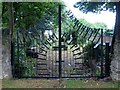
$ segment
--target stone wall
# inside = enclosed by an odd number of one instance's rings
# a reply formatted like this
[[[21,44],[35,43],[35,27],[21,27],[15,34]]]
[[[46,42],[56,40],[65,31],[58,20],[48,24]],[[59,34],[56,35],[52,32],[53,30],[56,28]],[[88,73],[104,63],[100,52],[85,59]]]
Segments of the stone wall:
[[[120,42],[116,41],[114,47],[114,56],[111,62],[111,76],[113,80],[120,80]]]
[[[0,35],[0,79],[2,79],[3,78],[2,73],[2,35]],[[1,32],[0,31],[0,33],[1,33]]]
[[[0,17],[0,79],[2,79],[2,18]],[[0,1],[0,16],[2,14],[2,3]]]
[[[2,78],[11,78],[12,77],[11,68],[11,49],[10,51],[11,47],[10,42],[8,35],[4,34],[2,36],[2,52],[1,57],[2,55],[2,59],[0,63],[1,64],[2,62],[2,72],[0,76]]]
[[[115,80],[120,80],[120,62],[116,60],[117,61],[112,61],[111,64],[111,73],[112,71],[111,76],[114,81]]]
[[[3,78],[2,71],[2,35],[1,24],[0,27],[0,90],[2,90],[2,80],[1,79]],[[1,21],[1,17],[0,19]],[[0,23],[1,23],[1,22],[0,21]]]

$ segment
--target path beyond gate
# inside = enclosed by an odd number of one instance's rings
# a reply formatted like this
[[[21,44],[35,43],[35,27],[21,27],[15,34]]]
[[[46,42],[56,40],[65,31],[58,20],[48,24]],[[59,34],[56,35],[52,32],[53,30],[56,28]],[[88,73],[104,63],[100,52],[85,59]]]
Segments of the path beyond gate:
[[[58,9],[58,17],[54,17],[54,19],[49,11],[47,14],[44,18],[39,21],[38,24],[28,30],[23,30],[21,29],[16,32],[16,35],[15,42],[12,43],[12,61],[13,73],[14,77],[21,78],[80,78],[99,77],[103,77],[105,74],[105,48],[103,45],[103,30],[101,29],[95,29],[85,26],[76,19],[70,10],[66,11],[63,13],[61,9],[61,4]],[[53,28],[52,25],[54,25],[50,22],[52,22],[51,18],[58,21],[59,22],[57,28]],[[73,23],[74,21],[74,25],[72,26],[64,20],[67,17],[63,17],[66,15]],[[67,33],[65,27],[69,27],[69,31]],[[47,35],[45,35],[45,30],[47,33]],[[48,26],[43,26],[46,25]]]

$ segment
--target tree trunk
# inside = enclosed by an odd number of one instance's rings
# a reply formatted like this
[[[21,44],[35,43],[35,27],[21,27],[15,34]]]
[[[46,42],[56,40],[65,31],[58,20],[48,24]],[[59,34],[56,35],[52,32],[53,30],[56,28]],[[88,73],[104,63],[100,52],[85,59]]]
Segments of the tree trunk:
[[[115,30],[115,38],[114,49],[113,54],[114,54],[113,58],[111,62],[111,75],[113,80],[120,80],[120,2],[117,2],[116,5],[116,17]]]
[[[115,30],[116,32],[115,31],[116,39],[119,40],[120,40],[120,2],[117,2],[116,5],[116,19]]]
[[[8,12],[9,16],[8,14],[9,18],[9,30],[10,40],[12,38],[13,26],[14,18],[13,20],[13,15],[12,6],[12,2],[8,2]]]

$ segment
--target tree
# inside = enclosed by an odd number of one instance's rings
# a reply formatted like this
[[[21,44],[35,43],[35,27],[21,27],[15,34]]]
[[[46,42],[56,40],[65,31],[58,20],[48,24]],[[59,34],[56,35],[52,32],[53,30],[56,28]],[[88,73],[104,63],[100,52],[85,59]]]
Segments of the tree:
[[[103,29],[107,29],[107,25],[105,23],[101,22],[96,22],[92,24],[91,27],[94,28],[98,28],[96,29],[102,28]]]
[[[116,21],[114,31],[113,41],[112,44],[112,49],[113,47],[115,48],[111,50],[114,50],[113,53],[114,54],[112,60],[111,65],[112,67],[116,67],[117,69],[115,70],[118,70],[118,66],[120,61],[120,48],[119,50],[120,42],[120,2],[78,2],[73,6],[76,8],[80,8],[78,9],[85,13],[91,12],[96,13],[100,12],[101,11],[105,11],[107,10],[115,12],[116,10]],[[118,79],[116,80],[120,79],[120,77],[115,77],[115,74],[114,76],[113,72],[118,75],[120,75],[120,73],[114,72],[112,69],[112,78],[114,79]]]
[[[92,24],[91,27],[92,28],[100,29],[98,28],[102,29],[103,29],[103,31],[104,35],[106,31],[108,31],[107,25],[105,23],[101,22],[96,22]]]
[[[79,20],[83,25],[87,26],[91,26],[92,24],[88,22],[83,18],[80,18]]]
[[[34,2],[35,3],[29,2],[14,2],[13,4],[14,20],[14,25],[17,29],[17,27],[21,27],[27,29],[31,27],[45,15],[45,13],[49,12],[48,11],[50,12],[52,16],[57,16],[57,10],[56,5],[57,7],[59,3],[50,3],[44,2],[40,3]],[[7,14],[8,12],[7,7],[7,3],[5,2],[3,2],[2,19],[3,17],[3,26],[8,27],[4,24],[8,24],[8,18]]]

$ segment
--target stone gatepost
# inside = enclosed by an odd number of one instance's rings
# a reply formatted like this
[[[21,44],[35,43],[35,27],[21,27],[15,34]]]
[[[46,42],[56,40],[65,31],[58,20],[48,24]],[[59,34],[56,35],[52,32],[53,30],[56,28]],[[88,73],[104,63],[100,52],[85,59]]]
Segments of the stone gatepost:
[[[2,36],[0,34],[0,79],[3,79],[2,70]]]
[[[113,80],[120,80],[120,42],[115,42],[114,51],[114,56],[111,62],[111,76]]]
[[[2,76],[2,18],[0,16],[0,79],[4,78]],[[2,3],[0,3],[0,15],[2,15]]]
[[[11,45],[8,40],[9,40],[8,37],[4,38],[6,37],[2,37],[2,41],[3,39],[2,44],[2,72],[3,78],[9,78],[7,79],[12,78],[12,74],[11,63]]]
[[[120,62],[116,60],[117,61],[112,61],[111,64],[111,76],[113,80],[120,80]]]
[[[4,78],[3,77],[2,72],[2,48],[0,44],[0,79]]]

